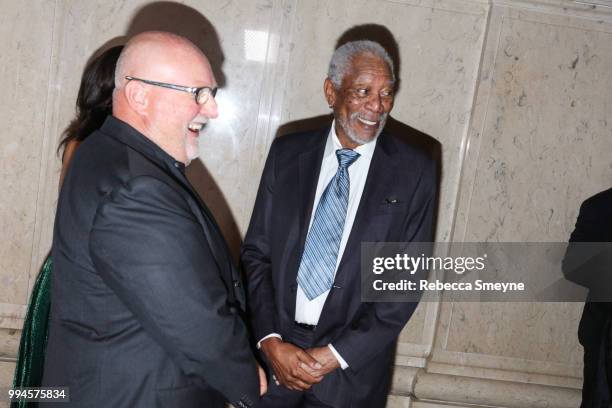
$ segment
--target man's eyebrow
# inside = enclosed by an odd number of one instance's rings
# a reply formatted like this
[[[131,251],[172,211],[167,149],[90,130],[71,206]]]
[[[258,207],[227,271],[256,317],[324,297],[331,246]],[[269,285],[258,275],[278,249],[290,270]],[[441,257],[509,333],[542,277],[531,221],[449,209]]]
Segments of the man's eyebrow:
[[[372,83],[368,81],[367,82],[365,81],[356,80],[351,86],[352,87],[371,87],[372,85]],[[385,86],[388,86],[393,87],[394,85],[394,81],[390,80],[388,82],[387,80]]]
[[[361,73],[355,77],[355,81],[357,82],[358,81],[372,78],[377,77],[382,75],[379,75],[371,73]],[[389,82],[393,82],[393,79],[389,76],[387,81]]]

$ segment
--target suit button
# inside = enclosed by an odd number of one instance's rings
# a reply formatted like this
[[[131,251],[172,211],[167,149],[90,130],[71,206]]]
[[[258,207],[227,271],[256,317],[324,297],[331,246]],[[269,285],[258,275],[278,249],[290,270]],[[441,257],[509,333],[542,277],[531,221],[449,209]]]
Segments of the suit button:
[[[238,280],[234,280],[233,283],[234,287],[236,287],[237,288],[241,286],[240,281]]]

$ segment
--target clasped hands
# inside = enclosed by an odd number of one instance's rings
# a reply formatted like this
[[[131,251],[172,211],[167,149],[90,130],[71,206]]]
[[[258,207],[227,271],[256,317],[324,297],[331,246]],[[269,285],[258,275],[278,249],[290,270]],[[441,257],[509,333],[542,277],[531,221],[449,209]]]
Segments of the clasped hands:
[[[308,389],[313,385],[321,381],[326,374],[340,367],[340,365],[328,346],[310,348],[304,350],[290,343],[283,342],[280,338],[272,337],[261,342],[261,349],[270,363],[275,375],[277,383],[291,390],[303,391]]]

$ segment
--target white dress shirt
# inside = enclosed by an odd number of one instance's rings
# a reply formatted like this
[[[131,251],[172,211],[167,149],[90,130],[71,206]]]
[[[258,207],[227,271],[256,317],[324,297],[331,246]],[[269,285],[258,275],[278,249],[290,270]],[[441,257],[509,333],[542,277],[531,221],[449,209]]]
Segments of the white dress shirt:
[[[368,143],[359,146],[354,149],[361,156],[348,168],[350,184],[348,203],[344,226],[338,251],[334,276],[340,262],[351,231],[357,210],[360,202],[376,143],[376,139]],[[309,229],[312,224],[318,203],[325,189],[338,170],[338,161],[335,151],[343,148],[336,134],[334,120],[326,144],[316,190],[314,202],[309,225]],[[296,300],[295,322],[313,325],[317,325],[326,299],[329,294],[329,290],[309,301],[302,289],[298,284]],[[331,344],[329,344],[330,349],[340,364],[342,369],[346,369],[348,365]],[[261,339],[259,343],[269,337],[282,337],[275,332]]]

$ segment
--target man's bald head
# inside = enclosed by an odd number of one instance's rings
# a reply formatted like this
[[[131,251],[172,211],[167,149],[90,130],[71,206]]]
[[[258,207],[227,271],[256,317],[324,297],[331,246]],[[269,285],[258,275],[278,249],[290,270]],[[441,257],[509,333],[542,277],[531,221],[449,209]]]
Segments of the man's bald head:
[[[217,105],[212,95],[206,103],[199,105],[194,94],[189,92],[189,88],[216,88],[216,82],[208,60],[201,50],[185,38],[168,32],[145,32],[134,37],[127,43],[118,61],[115,73],[115,90],[113,96],[113,115],[130,125],[159,146],[177,160],[187,164],[197,156],[199,131],[208,120],[217,116]]]
[[[195,58],[210,69],[210,65],[206,57],[200,49],[184,37],[169,32],[152,31],[139,34],[133,37],[126,45],[117,63],[115,74],[115,88],[120,88],[126,83],[125,76],[142,77],[155,77],[160,81],[164,81],[159,75],[170,75],[172,70],[179,70],[184,61]]]

